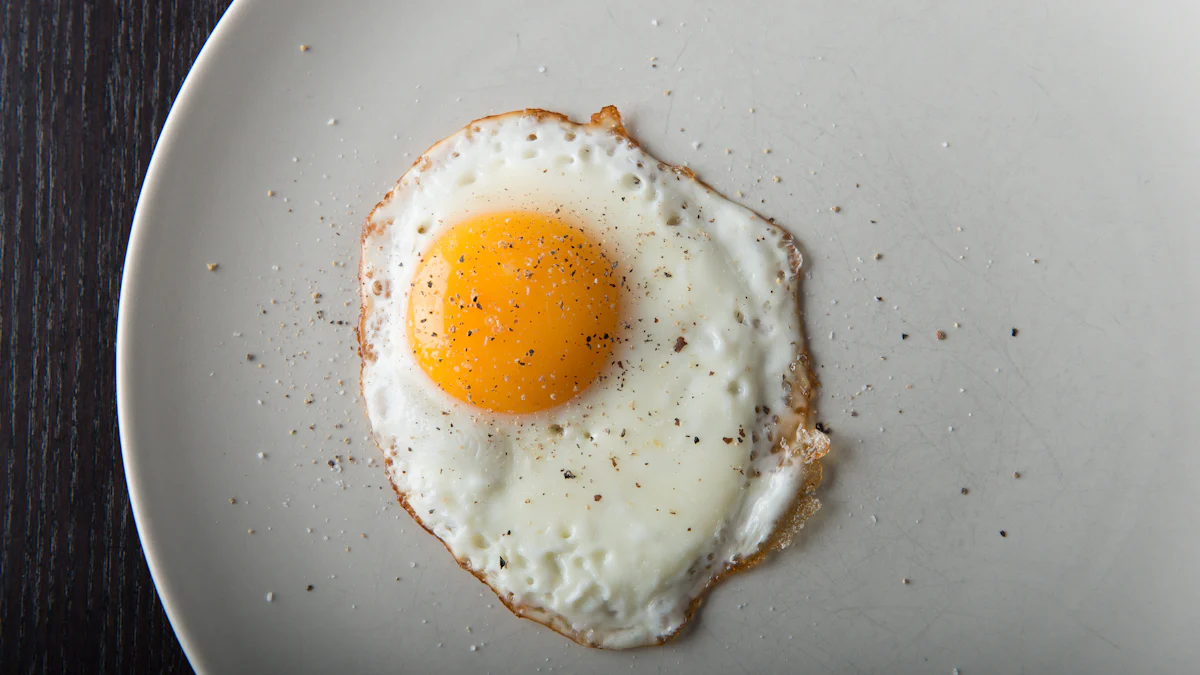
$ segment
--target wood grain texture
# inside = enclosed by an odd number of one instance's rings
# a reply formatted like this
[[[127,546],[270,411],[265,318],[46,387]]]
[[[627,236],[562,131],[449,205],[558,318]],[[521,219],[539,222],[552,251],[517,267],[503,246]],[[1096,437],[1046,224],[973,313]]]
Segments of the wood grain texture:
[[[154,146],[175,95],[204,42],[228,4],[225,0],[60,1],[10,0],[0,6],[0,446],[4,461],[0,474],[0,587],[0,673],[99,673],[190,672],[150,578],[132,518],[120,456],[115,397],[115,331],[121,273],[136,200]]]

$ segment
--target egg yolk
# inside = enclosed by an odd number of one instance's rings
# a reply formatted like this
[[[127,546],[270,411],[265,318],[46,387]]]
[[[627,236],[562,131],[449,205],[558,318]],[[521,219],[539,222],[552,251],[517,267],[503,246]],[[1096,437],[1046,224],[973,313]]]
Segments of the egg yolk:
[[[594,381],[612,352],[619,312],[617,274],[598,243],[583,232],[552,215],[530,212],[501,212],[476,215],[441,234],[423,256],[415,273],[409,297],[407,324],[412,353],[423,370],[443,392],[479,408],[502,413],[531,413],[565,403]]]

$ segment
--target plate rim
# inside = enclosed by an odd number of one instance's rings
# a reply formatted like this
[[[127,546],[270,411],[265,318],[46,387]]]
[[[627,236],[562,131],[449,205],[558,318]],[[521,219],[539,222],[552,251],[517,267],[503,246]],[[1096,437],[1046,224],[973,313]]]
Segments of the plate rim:
[[[136,388],[129,365],[134,359],[130,343],[134,328],[138,292],[136,280],[139,261],[149,254],[145,241],[147,232],[154,227],[148,214],[157,198],[162,171],[180,137],[183,112],[194,106],[201,83],[212,68],[214,56],[231,37],[250,0],[234,0],[221,16],[189,69],[171,106],[153,151],[138,195],[122,268],[117,317],[115,368],[118,433],[127,492],[137,534],[156,591],[172,629],[191,667],[199,674],[211,672],[180,606],[170,591],[166,567],[157,549],[152,520],[141,485],[143,480],[138,460],[139,454],[133,430],[136,426],[137,413],[132,409],[131,390]]]

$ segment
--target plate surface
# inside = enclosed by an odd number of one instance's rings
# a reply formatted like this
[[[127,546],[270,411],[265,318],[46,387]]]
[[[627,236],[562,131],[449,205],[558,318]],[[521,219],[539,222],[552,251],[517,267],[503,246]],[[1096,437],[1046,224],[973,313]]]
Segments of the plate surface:
[[[1200,599],[1200,539],[1192,531],[1200,506],[1199,356],[1200,91],[1191,79],[1200,68],[1196,3],[836,2],[539,2],[238,2],[215,31],[175,104],[147,176],[128,253],[119,321],[119,398],[126,469],[142,541],[165,606],[192,662],[200,672],[797,672],[1185,672],[1200,660],[1193,632]],[[581,119],[608,103],[619,105],[631,133],[661,160],[688,164],[709,184],[789,226],[805,247],[807,323],[820,379],[819,415],[834,431],[820,511],[791,550],[719,587],[684,637],[662,648],[614,654],[586,649],[508,612],[400,508],[377,465],[358,397],[354,328],[358,229],[367,212],[424,148],[476,117],[523,107],[547,107]]]

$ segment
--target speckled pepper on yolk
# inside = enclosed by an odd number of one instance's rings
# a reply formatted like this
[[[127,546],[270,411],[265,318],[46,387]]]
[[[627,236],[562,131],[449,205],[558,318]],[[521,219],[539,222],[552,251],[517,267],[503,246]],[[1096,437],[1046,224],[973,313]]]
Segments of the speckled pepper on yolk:
[[[595,380],[611,354],[619,317],[618,276],[599,245],[582,231],[551,215],[531,212],[499,212],[472,217],[442,233],[427,250],[414,275],[408,305],[408,336],[415,359],[438,387],[455,398],[487,410],[508,413],[531,413],[565,403]]]

